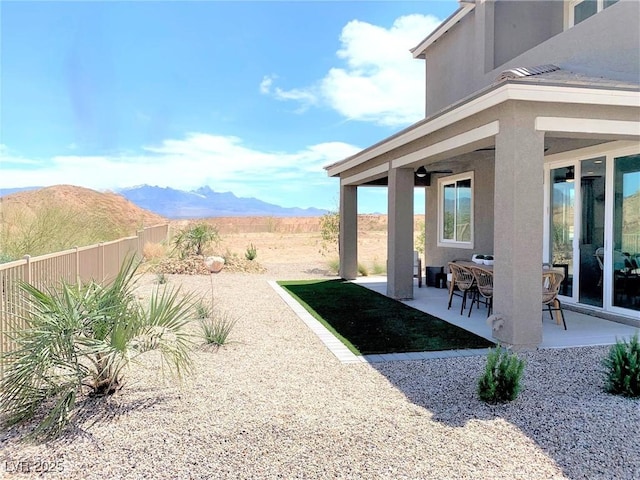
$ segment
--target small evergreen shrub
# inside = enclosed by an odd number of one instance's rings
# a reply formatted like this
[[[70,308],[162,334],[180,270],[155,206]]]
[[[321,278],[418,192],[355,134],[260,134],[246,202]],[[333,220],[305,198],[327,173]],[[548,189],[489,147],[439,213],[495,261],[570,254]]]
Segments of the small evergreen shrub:
[[[640,397],[640,343],[637,332],[628,342],[624,341],[618,341],[610,348],[608,356],[602,361],[606,369],[606,384],[605,389],[610,393],[630,397]]]
[[[514,400],[517,396],[520,390],[520,382],[524,369],[525,364],[524,360],[519,359],[515,353],[510,354],[506,349],[499,346],[490,351],[487,357],[487,362],[484,374],[481,377],[478,382],[477,392],[481,400],[491,404],[506,402]]]
[[[245,258],[250,261],[253,261],[257,256],[257,250],[253,243],[250,243],[246,250],[245,254]]]

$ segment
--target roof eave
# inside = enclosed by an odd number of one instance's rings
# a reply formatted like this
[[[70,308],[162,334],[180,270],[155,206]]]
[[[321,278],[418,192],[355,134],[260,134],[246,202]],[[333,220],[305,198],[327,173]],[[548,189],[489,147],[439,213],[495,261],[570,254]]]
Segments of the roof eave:
[[[543,91],[548,94],[555,95],[565,92],[570,94],[562,103],[589,103],[586,97],[581,98],[588,90],[598,97],[597,104],[640,107],[640,88],[599,88],[591,86],[543,85],[521,80],[508,80],[493,84],[482,90],[450,106],[428,118],[423,119],[411,125],[391,136],[347,158],[324,167],[329,177],[338,177],[343,172],[370,159],[399,147],[421,136],[444,127],[453,122],[464,118],[508,100],[536,101],[532,94],[535,90]],[[541,99],[537,101],[551,101]]]
[[[451,28],[475,8],[475,1],[470,1],[460,0],[460,7],[450,16],[445,20],[430,34],[418,45],[410,50],[414,58],[425,58],[425,52],[429,46],[436,42],[440,38]]]

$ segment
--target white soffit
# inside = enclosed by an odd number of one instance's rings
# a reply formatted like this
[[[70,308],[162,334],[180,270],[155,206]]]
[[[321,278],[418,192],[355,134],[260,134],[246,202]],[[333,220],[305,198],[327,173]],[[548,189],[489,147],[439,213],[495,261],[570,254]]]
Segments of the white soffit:
[[[325,167],[329,176],[336,176],[343,172],[431,133],[509,100],[605,105],[620,106],[640,107],[640,91],[613,90],[559,86],[548,86],[507,83],[491,90],[451,110],[444,113],[429,121],[422,121],[394,137],[344,160]]]
[[[640,122],[636,121],[625,121],[582,118],[558,117],[537,117],[535,121],[535,126],[536,130],[541,131],[594,134],[634,135],[640,137]]]
[[[367,170],[358,174],[343,178],[341,178],[340,183],[342,185],[356,185],[364,183],[368,181],[374,180],[381,177],[387,175],[389,168],[389,164],[385,162],[385,163]]]
[[[492,137],[499,133],[499,121],[494,121],[437,143],[413,152],[398,159],[392,161],[392,168],[399,168],[417,161],[426,160],[433,156],[453,150],[478,141],[484,139]]]

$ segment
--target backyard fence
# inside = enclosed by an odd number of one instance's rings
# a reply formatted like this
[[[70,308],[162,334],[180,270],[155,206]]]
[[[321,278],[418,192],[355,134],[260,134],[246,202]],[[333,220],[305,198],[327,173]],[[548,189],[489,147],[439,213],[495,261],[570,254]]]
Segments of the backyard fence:
[[[168,239],[169,225],[159,225],[139,230],[137,235],[84,247],[78,247],[60,252],[34,257],[27,255],[22,259],[0,265],[0,356],[13,349],[14,345],[11,339],[11,332],[24,326],[24,301],[22,292],[18,285],[23,281],[43,290],[58,287],[62,282],[71,283],[86,282],[93,280],[100,282],[108,282],[115,278],[124,261],[132,255],[142,257],[145,244],[151,243],[161,243]],[[0,379],[4,370],[2,362],[0,362]]]

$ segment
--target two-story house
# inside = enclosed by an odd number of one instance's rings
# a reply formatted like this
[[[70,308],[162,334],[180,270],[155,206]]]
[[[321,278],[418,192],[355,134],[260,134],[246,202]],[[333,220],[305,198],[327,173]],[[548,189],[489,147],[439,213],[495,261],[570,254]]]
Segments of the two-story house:
[[[567,274],[561,294],[565,303],[640,324],[640,273],[631,261],[640,262],[640,1],[582,0],[550,1],[464,0],[449,18],[412,50],[414,58],[424,60],[426,80],[425,119],[352,156],[325,168],[330,176],[340,178],[340,275],[349,280],[357,275],[357,188],[384,185],[388,186],[388,296],[403,299],[412,298],[414,187],[426,188],[426,263],[443,266],[453,259],[470,258],[473,252],[494,254],[494,313],[504,320],[494,325],[493,336],[500,342],[522,348],[534,347],[542,341],[541,308],[541,271],[543,261],[558,264]]]

